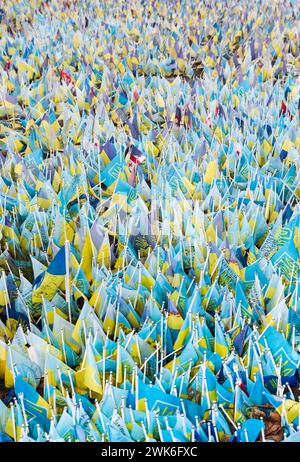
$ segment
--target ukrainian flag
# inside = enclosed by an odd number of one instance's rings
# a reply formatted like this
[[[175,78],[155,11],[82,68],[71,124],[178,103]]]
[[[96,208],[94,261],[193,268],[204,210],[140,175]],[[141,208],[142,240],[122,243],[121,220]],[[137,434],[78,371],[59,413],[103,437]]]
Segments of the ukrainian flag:
[[[3,342],[0,338],[0,378],[3,379],[4,379],[5,375],[5,371],[7,358],[7,346],[5,342]]]

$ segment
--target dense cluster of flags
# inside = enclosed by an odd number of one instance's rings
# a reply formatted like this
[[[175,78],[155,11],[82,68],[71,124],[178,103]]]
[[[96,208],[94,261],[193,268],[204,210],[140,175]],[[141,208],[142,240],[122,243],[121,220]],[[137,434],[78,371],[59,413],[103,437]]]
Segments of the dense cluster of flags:
[[[299,103],[300,45],[296,19],[300,9],[297,1],[251,0],[112,1],[28,0],[3,1],[0,16],[0,441],[119,441],[207,442],[300,441],[299,367],[300,363],[300,156]],[[268,430],[269,417],[279,417],[276,435]]]

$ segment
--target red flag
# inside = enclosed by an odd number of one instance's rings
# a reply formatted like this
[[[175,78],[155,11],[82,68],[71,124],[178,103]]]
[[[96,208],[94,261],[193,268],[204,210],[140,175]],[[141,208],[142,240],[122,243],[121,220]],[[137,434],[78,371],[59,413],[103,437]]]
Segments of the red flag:
[[[293,117],[291,113],[287,107],[284,101],[282,100],[281,104],[280,115],[286,115],[287,112],[290,119],[291,121]]]

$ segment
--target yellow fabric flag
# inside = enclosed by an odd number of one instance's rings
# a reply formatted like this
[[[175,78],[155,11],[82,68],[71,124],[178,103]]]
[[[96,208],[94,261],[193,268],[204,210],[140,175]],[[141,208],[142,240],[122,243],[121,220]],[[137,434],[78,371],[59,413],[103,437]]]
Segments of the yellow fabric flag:
[[[81,267],[86,277],[89,282],[92,280],[92,261],[94,253],[93,251],[94,249],[94,244],[93,244],[89,230],[88,231],[86,235],[85,242],[82,251],[82,262]]]

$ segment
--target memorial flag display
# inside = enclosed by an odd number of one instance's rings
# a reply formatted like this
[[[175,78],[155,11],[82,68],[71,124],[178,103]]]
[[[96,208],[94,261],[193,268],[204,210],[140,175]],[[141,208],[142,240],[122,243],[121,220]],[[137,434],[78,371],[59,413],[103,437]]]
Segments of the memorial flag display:
[[[0,11],[0,442],[211,442],[300,441],[300,69],[299,2],[274,0],[105,0],[2,0]]]

